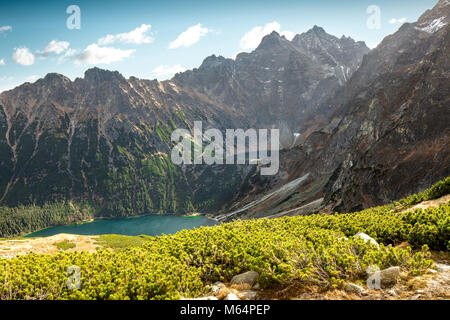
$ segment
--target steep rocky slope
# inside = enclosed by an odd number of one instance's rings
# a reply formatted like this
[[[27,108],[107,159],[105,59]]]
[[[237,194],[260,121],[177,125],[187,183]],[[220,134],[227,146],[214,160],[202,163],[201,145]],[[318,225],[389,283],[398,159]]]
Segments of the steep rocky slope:
[[[301,146],[283,153],[281,169],[279,176],[262,179],[256,175],[249,178],[246,189],[241,192],[230,210],[235,216],[250,217],[293,215],[321,210],[342,212],[356,210],[382,204],[422,190],[450,174],[449,126],[450,112],[450,58],[449,54],[450,36],[450,1],[441,0],[434,8],[423,14],[417,22],[404,24],[396,33],[388,37],[364,58],[361,66],[348,81],[347,85],[318,109],[332,110],[329,124],[317,130],[303,133]],[[285,186],[302,177],[307,177],[286,193]],[[244,206],[245,210],[236,211]],[[226,220],[232,216],[223,216]]]
[[[362,65],[348,85],[343,95],[342,107],[346,115],[342,119],[331,140],[329,150],[335,152],[343,147],[349,146],[350,152],[344,162],[335,172],[333,178],[328,185],[326,198],[336,209],[345,210],[375,205],[413,193],[425,188],[442,178],[450,175],[449,123],[450,115],[450,57],[448,53],[450,48],[450,1],[440,1],[433,10],[425,12],[416,23],[403,25],[398,32],[387,38],[365,58]]]
[[[184,212],[193,210],[194,187],[189,184],[191,174],[172,164],[169,157],[171,147],[170,134],[177,127],[191,127],[194,120],[201,120],[210,125],[221,129],[233,126],[246,126],[245,119],[239,112],[215,102],[192,89],[188,91],[179,88],[172,82],[161,83],[133,78],[127,80],[117,72],[110,72],[95,68],[87,71],[84,78],[71,81],[62,75],[50,74],[32,84],[27,83],[13,90],[4,92],[0,95],[0,148],[1,152],[0,203],[10,205],[35,201],[39,203],[46,201],[67,199],[80,200],[92,200],[103,208],[104,214],[125,215],[148,212]],[[234,176],[239,173],[235,168],[225,167],[217,179],[226,179],[219,191],[225,200]],[[197,204],[201,205],[202,199],[197,199]]]

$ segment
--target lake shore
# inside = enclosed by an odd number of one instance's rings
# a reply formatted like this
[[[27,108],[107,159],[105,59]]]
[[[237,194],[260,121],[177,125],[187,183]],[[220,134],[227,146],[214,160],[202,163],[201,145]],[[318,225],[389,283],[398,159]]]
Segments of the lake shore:
[[[60,233],[64,233],[84,235],[116,234],[125,235],[130,235],[135,236],[140,234],[144,235],[157,236],[161,234],[172,234],[185,229],[190,229],[199,227],[216,225],[218,221],[210,218],[204,214],[198,213],[192,213],[186,215],[164,214],[148,214],[122,218],[98,217],[81,222],[65,225],[52,226],[24,235],[23,238],[45,237]]]

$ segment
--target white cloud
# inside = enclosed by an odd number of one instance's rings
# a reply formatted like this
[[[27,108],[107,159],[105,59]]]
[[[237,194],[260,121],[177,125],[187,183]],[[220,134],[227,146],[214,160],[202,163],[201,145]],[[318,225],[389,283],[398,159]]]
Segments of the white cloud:
[[[65,41],[59,41],[53,40],[49,43],[48,43],[43,52],[37,52],[44,58],[52,54],[54,54],[58,55],[62,53],[68,49],[70,45],[70,43]]]
[[[407,18],[403,18],[395,19],[397,18],[393,18],[388,22],[391,24],[395,24],[399,23],[402,24],[406,22],[407,20]]]
[[[77,52],[78,51],[74,49],[70,49],[70,47],[65,53],[58,58],[58,63],[62,63],[64,61],[68,58],[73,57]]]
[[[9,26],[1,26],[0,29],[0,33],[8,31],[12,31],[12,27],[8,25]]]
[[[136,50],[123,50],[111,47],[101,47],[94,43],[90,45],[80,54],[76,57],[75,62],[78,64],[109,64],[115,62],[123,61],[124,59],[130,57]]]
[[[285,36],[287,40],[292,41],[296,34],[294,32],[288,31],[282,31],[280,34],[283,36]]]
[[[274,21],[263,26],[259,26],[255,27],[244,35],[240,41],[240,46],[241,50],[251,50],[256,48],[261,42],[264,37],[274,31],[278,32],[280,35],[285,36],[289,40],[293,40],[295,33],[288,31],[281,31],[281,26],[278,22]]]
[[[169,45],[169,48],[172,49],[178,48],[184,46],[184,47],[188,47],[196,43],[200,40],[200,38],[212,31],[207,28],[203,28],[201,24],[197,24],[188,28],[187,30],[183,32],[178,36],[176,40],[172,41]]]
[[[98,40],[98,44],[103,45],[107,45],[112,44],[117,42],[125,44],[135,44],[152,43],[154,40],[150,31],[152,27],[151,25],[142,24],[141,26],[127,33],[123,33],[114,35],[108,35]]]
[[[18,64],[25,66],[30,66],[34,64],[35,58],[28,48],[24,47],[20,47],[22,48],[16,48],[12,56],[13,61]]]
[[[152,75],[158,78],[162,78],[160,77],[168,78],[168,76],[170,76],[180,72],[184,72],[188,69],[178,64],[176,65],[171,65],[173,66],[165,65],[161,65],[152,70]]]
[[[0,66],[4,66],[5,64],[5,59],[3,58],[1,59],[0,60]]]

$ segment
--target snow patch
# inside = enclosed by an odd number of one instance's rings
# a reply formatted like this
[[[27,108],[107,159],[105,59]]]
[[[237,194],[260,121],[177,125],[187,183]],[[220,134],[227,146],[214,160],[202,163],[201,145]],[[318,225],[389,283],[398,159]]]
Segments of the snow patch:
[[[445,17],[442,17],[435,19],[428,24],[428,25],[424,23],[424,24],[419,25],[419,27],[415,27],[416,30],[427,32],[427,33],[432,34],[436,32],[445,26],[448,23],[444,23]]]

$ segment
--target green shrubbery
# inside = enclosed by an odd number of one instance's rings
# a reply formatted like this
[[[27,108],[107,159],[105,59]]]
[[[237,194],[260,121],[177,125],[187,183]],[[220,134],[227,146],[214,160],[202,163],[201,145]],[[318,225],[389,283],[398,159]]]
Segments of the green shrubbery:
[[[438,249],[448,242],[450,203],[439,208],[402,214],[388,213],[376,209],[355,214],[335,216],[317,216],[240,221],[213,227],[204,227],[193,230],[185,230],[171,236],[151,237],[142,246],[116,251],[100,250],[96,253],[78,252],[70,253],[62,252],[54,256],[31,254],[10,259],[0,259],[0,299],[175,299],[181,296],[197,296],[208,294],[206,284],[219,280],[225,281],[244,271],[254,270],[260,273],[262,286],[267,287],[276,283],[283,284],[295,279],[328,287],[341,286],[344,282],[364,278],[368,267],[375,264],[383,269],[392,266],[399,266],[417,275],[431,266],[427,243]],[[80,267],[82,290],[66,290],[67,268],[73,265]],[[362,230],[383,242],[379,250],[373,245],[351,236]],[[424,246],[420,252],[413,252],[411,248],[400,249],[385,245],[409,240],[417,247]],[[426,230],[433,230],[432,235]]]
[[[407,240],[415,249],[426,243],[431,249],[438,250],[446,250],[450,239],[450,204],[445,204],[437,208],[432,208],[425,210],[419,209],[411,212],[395,211],[392,206],[388,206],[375,208],[356,213],[336,215],[314,215],[302,218],[302,223],[312,229],[317,228],[333,230],[343,232],[347,237],[363,231],[383,244],[398,244]]]
[[[253,269],[261,274],[260,282],[263,287],[287,283],[295,279],[328,287],[340,287],[346,282],[365,278],[368,266],[376,265],[382,269],[392,266],[399,266],[413,274],[419,274],[432,266],[429,249],[450,250],[450,202],[435,208],[406,212],[393,205],[375,208],[356,213],[337,215],[318,215],[242,221],[191,230],[184,230],[170,236],[137,238],[136,246],[119,250],[100,250],[96,253],[78,252],[61,252],[54,256],[30,254],[10,259],[0,259],[0,299],[176,299],[182,297],[193,297],[209,294],[207,284],[220,280],[227,281],[237,274]],[[81,272],[81,290],[67,290],[67,267],[78,266]],[[425,197],[439,197],[446,188],[448,181],[425,192]],[[380,242],[380,248],[353,236],[359,232],[365,232]],[[112,236],[103,240],[117,248],[121,247],[116,238]],[[402,249],[391,246],[408,240],[413,247]],[[126,241],[134,244],[133,238]]]
[[[430,188],[423,192],[416,194],[414,194],[397,202],[393,203],[398,206],[403,206],[405,207],[417,204],[424,201],[433,200],[441,197],[450,193],[450,177],[448,177],[434,185]]]
[[[55,243],[55,245],[59,250],[63,250],[63,251],[75,248],[76,246],[76,244],[67,240],[66,240],[59,242]]]

